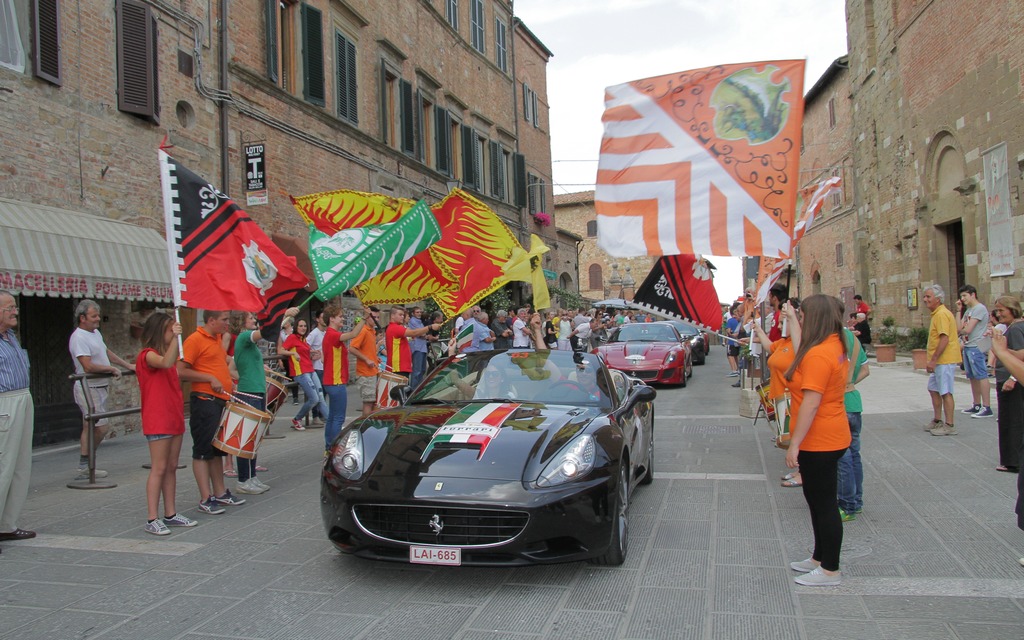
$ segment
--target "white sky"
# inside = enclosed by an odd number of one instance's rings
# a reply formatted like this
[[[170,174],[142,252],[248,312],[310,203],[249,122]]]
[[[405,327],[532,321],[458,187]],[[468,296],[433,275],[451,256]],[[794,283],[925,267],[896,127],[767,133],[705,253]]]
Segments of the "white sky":
[[[513,0],[514,12],[553,53],[547,72],[551,127],[554,194],[593,190],[602,131],[604,88],[634,80],[720,64],[782,59],[807,59],[805,93],[827,69],[831,62],[847,52],[844,0]],[[739,259],[710,257],[717,268],[715,283],[721,301],[734,300],[743,290]]]

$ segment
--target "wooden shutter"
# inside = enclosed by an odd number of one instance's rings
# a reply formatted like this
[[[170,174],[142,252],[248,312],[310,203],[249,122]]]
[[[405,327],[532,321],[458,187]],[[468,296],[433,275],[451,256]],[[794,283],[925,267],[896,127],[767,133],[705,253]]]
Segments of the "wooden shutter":
[[[424,100],[421,92],[418,88],[415,93],[414,107],[413,111],[415,132],[416,148],[416,158],[421,161],[425,161],[425,153],[428,146],[424,136],[424,125],[422,121],[424,112]]]
[[[388,73],[383,61],[381,59],[379,79],[380,83],[379,92],[381,102],[380,106],[381,118],[381,131],[382,141],[387,144],[392,144],[389,134],[390,110],[390,105],[388,99]]]
[[[125,112],[155,118],[157,112],[156,99],[155,52],[155,22],[151,16],[149,7],[138,0],[118,0],[116,7],[117,23],[118,85],[118,109]]]
[[[277,23],[278,17],[279,0],[265,0],[265,39],[266,57],[267,77],[276,84],[279,80],[278,67],[278,27]]]
[[[437,170],[446,175],[451,175],[451,131],[448,111],[435,106],[435,137],[436,159]]]
[[[304,78],[303,87],[304,97],[308,102],[321,106],[325,105],[324,61],[322,25],[322,11],[303,3],[301,15],[303,38],[303,66]]]
[[[414,110],[414,93],[410,82],[403,79],[399,81],[400,91],[400,114],[401,136],[401,149],[404,153],[415,154],[415,129],[413,112]]]
[[[535,92],[531,91],[531,101],[532,107],[531,111],[532,115],[532,122],[535,127],[539,127],[539,105],[538,96]]]
[[[522,85],[523,101],[523,107],[524,119],[529,122],[532,122],[531,112],[532,102],[530,98],[530,94],[531,92],[528,85],[524,82]]]
[[[476,174],[476,165],[473,161],[475,146],[475,134],[472,128],[467,125],[461,125],[463,168],[463,182],[468,186],[478,188],[478,178]]]
[[[502,151],[500,144],[493,141],[488,141],[489,151],[489,160],[491,184],[491,191],[492,195],[500,199],[504,199],[504,181],[500,169],[500,162]]]
[[[34,65],[34,72],[36,76],[58,86],[62,85],[62,69],[60,51],[60,0],[34,0],[34,27],[33,31]]]
[[[513,156],[514,174],[514,203],[516,207],[523,207],[527,205],[527,188],[526,177],[525,156],[516,152]]]
[[[358,124],[356,61],[356,49],[354,43],[336,31],[336,55],[338,99],[338,116],[354,124]]]

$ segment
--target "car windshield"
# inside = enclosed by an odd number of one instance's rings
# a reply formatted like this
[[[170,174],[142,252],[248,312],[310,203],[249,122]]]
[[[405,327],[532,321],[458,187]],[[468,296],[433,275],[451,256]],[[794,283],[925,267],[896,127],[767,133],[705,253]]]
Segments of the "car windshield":
[[[636,323],[622,326],[612,338],[610,342],[642,342],[669,341],[678,342],[679,338],[671,326],[666,324],[644,323]]]
[[[698,335],[700,332],[697,328],[691,325],[681,322],[673,322],[672,324],[679,332],[682,336],[687,337]]]
[[[439,364],[409,398],[408,404],[460,403],[485,400],[504,402],[509,401],[608,407],[612,406],[609,375],[596,355],[566,351],[487,351],[454,356]]]

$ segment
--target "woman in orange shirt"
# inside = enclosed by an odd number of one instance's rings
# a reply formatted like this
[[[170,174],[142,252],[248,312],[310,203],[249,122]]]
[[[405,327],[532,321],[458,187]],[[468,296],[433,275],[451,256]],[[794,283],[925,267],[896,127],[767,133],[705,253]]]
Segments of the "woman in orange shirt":
[[[782,401],[788,389],[789,382],[784,376],[795,359],[795,355],[800,343],[800,327],[798,313],[800,303],[798,298],[791,298],[781,306],[784,319],[782,334],[783,337],[775,341],[770,341],[759,320],[754,322],[755,336],[769,355],[766,363],[770,373],[768,399],[776,404],[776,420],[784,421],[788,412],[787,402]],[[783,476],[781,486],[786,487],[802,487],[802,480],[798,469]],[[787,443],[783,440],[779,447],[785,447]],[[788,433],[780,437],[790,438]]]
[[[796,583],[807,586],[831,586],[840,584],[839,562],[843,533],[837,498],[837,463],[851,443],[851,434],[845,410],[844,397],[848,376],[849,359],[843,338],[843,305],[837,298],[820,294],[804,299],[801,309],[801,337],[794,361],[785,375],[791,394],[791,440],[786,457],[787,466],[800,469],[803,479],[803,493],[809,509],[814,536],[814,550],[811,558],[790,564],[791,568],[804,574],[795,579]]]

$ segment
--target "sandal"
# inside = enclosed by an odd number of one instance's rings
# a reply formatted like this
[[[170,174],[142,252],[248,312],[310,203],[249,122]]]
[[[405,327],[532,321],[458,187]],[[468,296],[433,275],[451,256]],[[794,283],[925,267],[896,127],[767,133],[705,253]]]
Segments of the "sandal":
[[[34,538],[36,537],[35,531],[23,530],[19,528],[11,532],[0,533],[0,541],[23,540]]]
[[[232,478],[237,477],[237,472],[233,469],[228,469],[224,471],[224,475],[227,477],[231,477]]]
[[[799,471],[795,471],[786,474],[781,477],[781,480],[785,481],[787,480],[791,480],[797,476],[798,476],[800,472]]]
[[[1018,467],[1013,467],[1001,465],[995,468],[998,472],[1018,473]]]
[[[802,487],[802,480],[791,479],[785,480],[780,483],[782,487],[792,488],[797,487]]]

